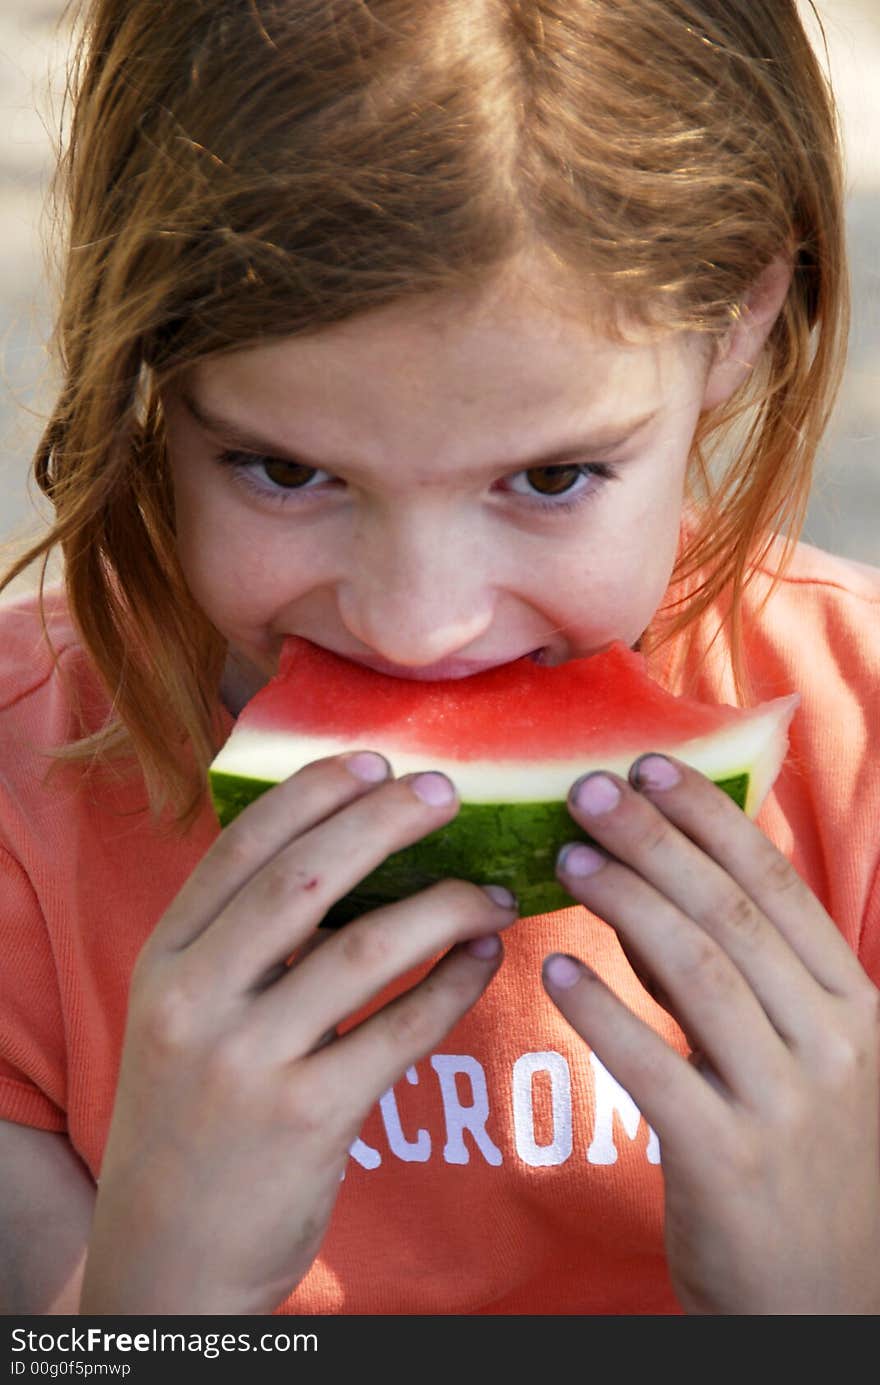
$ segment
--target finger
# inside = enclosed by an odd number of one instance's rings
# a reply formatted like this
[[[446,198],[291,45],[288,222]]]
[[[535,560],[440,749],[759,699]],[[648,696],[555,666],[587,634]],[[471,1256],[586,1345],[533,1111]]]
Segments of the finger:
[[[674,1005],[671,999],[664,990],[658,978],[653,975],[647,962],[641,956],[632,941],[625,936],[622,932],[618,932],[618,941],[627,960],[639,982],[654,1002],[675,1020],[692,1050],[696,1045],[696,1037],[689,1032],[684,1016],[673,1016]]]
[[[647,962],[640,954],[632,941],[621,932],[618,935],[618,941],[625,956],[636,977],[643,988],[647,993],[661,1008],[671,1013],[672,1005],[670,999],[665,993],[657,978],[653,975]]]
[[[152,934],[150,945],[154,950],[174,951],[190,944],[255,874],[288,843],[352,801],[364,795],[388,778],[391,769],[385,759],[374,752],[363,751],[313,762],[263,794],[226,827],[196,867]]]
[[[258,994],[274,985],[280,978],[286,975],[292,967],[300,965],[310,953],[331,939],[335,933],[335,929],[319,927],[292,953],[290,957],[276,964],[261,978],[255,989]]]
[[[822,1023],[827,997],[788,942],[734,878],[665,816],[654,804],[614,774],[591,774],[574,786],[569,804],[573,815],[605,850],[620,859],[695,922],[729,956],[747,980],[775,1028],[791,1042],[806,1042]],[[733,818],[728,831],[745,833],[749,841],[767,840],[732,802]],[[588,905],[595,886],[584,878],[578,898]],[[813,910],[822,910],[814,898]]]
[[[328,909],[391,854],[402,849],[449,821],[458,809],[454,787],[444,775],[429,773],[390,781],[351,802],[281,850],[254,875],[189,949],[188,965],[210,977],[221,978],[226,993],[252,991],[270,969],[293,953],[318,925]]]
[[[338,1033],[335,1026],[327,1030],[322,1034],[309,1052],[316,1052],[334,1042],[338,1037]]]
[[[808,971],[829,991],[847,995],[853,986],[861,987],[865,978],[857,960],[830,917],[791,864],[724,792],[701,774],[677,760],[655,754],[639,757],[629,772],[640,793],[699,848],[709,853],[780,933]]]
[[[673,1050],[654,1030],[633,1014],[593,972],[576,959],[559,953],[545,959],[543,977],[545,989],[562,1014],[634,1101],[639,1110],[658,1135],[663,1152],[705,1158],[705,1147],[725,1147],[733,1111],[723,1090],[704,1079],[699,1069]]]
[[[504,954],[500,938],[490,934],[470,943],[457,946],[442,959],[423,980],[329,1046],[308,1058],[315,1100],[323,1106],[319,1116],[329,1121],[338,1110],[366,1111],[414,1064],[436,1048],[463,1016],[477,1002],[499,968]]]
[[[669,1010],[692,1042],[704,1052],[734,1095],[749,1105],[765,1106],[791,1070],[793,1056],[769,1021],[756,996],[733,961],[719,945],[673,903],[625,865],[578,842],[560,854],[559,874],[567,889],[589,909],[612,924],[646,962],[669,1001]],[[578,865],[600,866],[590,876],[577,877]]]
[[[674,1016],[674,1005],[657,978],[653,976],[648,966],[640,956],[632,943],[623,934],[619,932],[618,941],[627,960],[639,982],[650,998],[676,1022],[691,1050],[689,1061],[694,1061],[697,1050],[697,1037],[689,1030],[685,1016]]]
[[[327,943],[289,971],[281,981],[261,996],[250,1023],[258,1026],[254,1045],[271,1059],[288,1061],[308,1051],[319,1037],[361,1009],[386,986],[460,941],[490,937],[513,923],[517,915],[515,899],[503,887],[483,887],[450,878],[413,897],[374,911],[333,933]]]

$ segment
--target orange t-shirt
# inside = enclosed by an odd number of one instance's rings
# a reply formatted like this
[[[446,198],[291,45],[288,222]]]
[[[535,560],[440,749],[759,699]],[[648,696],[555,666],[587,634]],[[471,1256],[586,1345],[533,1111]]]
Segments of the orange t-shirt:
[[[678,1312],[663,1258],[662,1172],[657,1140],[630,1098],[565,1023],[540,986],[541,959],[550,951],[571,952],[587,960],[644,1017],[680,1048],[680,1032],[637,984],[612,931],[580,907],[517,922],[505,935],[505,962],[484,996],[428,1058],[411,1068],[372,1111],[355,1143],[328,1234],[314,1268],[278,1312],[369,1314],[655,1314]],[[33,599],[0,606],[0,922],[3,962],[0,984],[0,1118],[65,1134],[97,1180],[113,1104],[130,973],[142,943],[218,832],[209,804],[186,838],[164,836],[149,824],[143,789],[136,777],[77,793],[74,779],[43,780],[47,761],[38,752],[103,723],[107,705],[57,594],[51,598],[49,625],[64,673],[82,700],[78,722],[42,639]],[[764,577],[747,594],[745,620],[748,662],[758,698],[798,691],[802,699],[791,729],[791,752],[758,821],[816,893],[875,981],[880,984],[880,572],[803,546],[763,615],[754,614]],[[705,621],[690,644],[682,673],[688,692],[709,701],[736,701],[724,638],[701,661]]]

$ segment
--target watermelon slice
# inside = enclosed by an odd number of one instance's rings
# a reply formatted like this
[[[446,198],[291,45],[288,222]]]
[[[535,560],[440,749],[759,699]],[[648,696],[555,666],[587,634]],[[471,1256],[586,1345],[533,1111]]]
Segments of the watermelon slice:
[[[442,770],[455,782],[462,805],[451,823],[390,857],[332,910],[325,921],[332,927],[447,876],[505,885],[517,895],[522,917],[551,911],[573,903],[555,877],[554,863],[561,844],[586,837],[570,816],[565,801],[574,779],[591,769],[606,768],[625,776],[634,759],[648,750],[667,751],[709,776],[751,816],[756,815],[783,762],[798,695],[782,697],[747,710],[672,696],[649,677],[644,658],[619,642],[601,654],[549,668],[525,658],[459,680],[415,681],[377,673],[303,640],[285,640],[278,674],[243,709],[230,737],[209,768],[210,791],[220,823],[226,825],[256,797],[313,760],[361,748],[383,752],[397,775],[428,769]]]

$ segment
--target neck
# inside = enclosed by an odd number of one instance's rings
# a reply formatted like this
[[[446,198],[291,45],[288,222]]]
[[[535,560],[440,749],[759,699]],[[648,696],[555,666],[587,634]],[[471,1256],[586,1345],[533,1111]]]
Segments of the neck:
[[[233,716],[237,717],[247,702],[269,681],[267,676],[247,659],[229,650],[220,684],[220,694],[222,703]]]

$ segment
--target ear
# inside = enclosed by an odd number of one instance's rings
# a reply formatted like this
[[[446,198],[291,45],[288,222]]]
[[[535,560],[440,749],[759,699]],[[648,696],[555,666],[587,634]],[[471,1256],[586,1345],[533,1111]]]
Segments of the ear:
[[[755,364],[787,297],[793,274],[793,265],[788,257],[779,254],[762,272],[743,301],[740,314],[716,349],[706,382],[703,401],[703,411],[725,404],[748,377]]]

